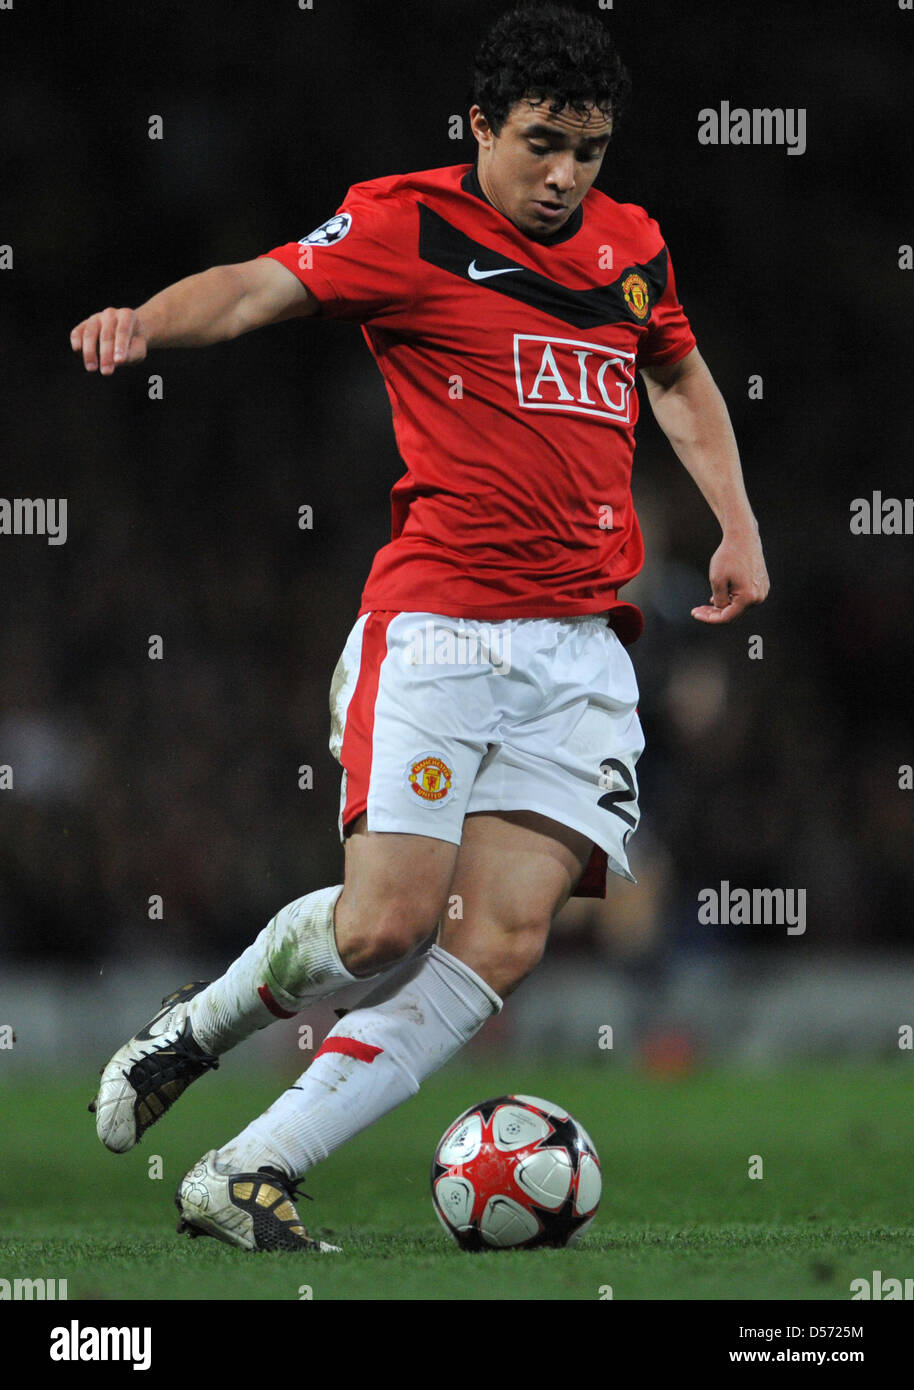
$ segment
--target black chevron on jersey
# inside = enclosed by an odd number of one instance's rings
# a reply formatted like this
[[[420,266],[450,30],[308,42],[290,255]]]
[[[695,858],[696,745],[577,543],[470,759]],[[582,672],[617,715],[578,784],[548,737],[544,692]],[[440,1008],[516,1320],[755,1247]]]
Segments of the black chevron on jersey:
[[[648,263],[628,265],[611,284],[580,290],[571,289],[526,267],[518,268],[514,261],[471,239],[420,200],[418,204],[420,217],[419,258],[481,288],[515,299],[576,328],[586,329],[619,322],[631,322],[634,316],[626,303],[621,286],[629,272],[638,272],[649,285],[651,306],[659,300],[665,290],[668,273],[668,253],[664,246]],[[500,271],[509,272],[478,280],[469,272],[475,261],[475,272]]]

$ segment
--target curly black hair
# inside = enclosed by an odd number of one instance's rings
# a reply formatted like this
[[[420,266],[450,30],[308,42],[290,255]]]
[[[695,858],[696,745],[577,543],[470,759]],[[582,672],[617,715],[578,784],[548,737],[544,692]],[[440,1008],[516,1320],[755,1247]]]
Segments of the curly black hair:
[[[553,115],[569,106],[584,116],[593,105],[612,119],[615,130],[630,93],[630,78],[605,27],[596,17],[556,3],[534,3],[519,6],[501,15],[482,39],[475,57],[473,100],[480,107],[497,137],[513,105],[525,97],[548,102]]]

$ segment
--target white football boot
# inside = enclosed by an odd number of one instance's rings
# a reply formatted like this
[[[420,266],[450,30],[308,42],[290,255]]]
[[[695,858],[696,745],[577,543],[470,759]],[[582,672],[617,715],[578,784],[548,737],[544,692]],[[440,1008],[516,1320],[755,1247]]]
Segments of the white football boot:
[[[188,1002],[206,986],[206,982],[193,982],[163,998],[161,1009],[150,1022],[116,1052],[102,1072],[98,1093],[88,1109],[95,1114],[98,1137],[111,1151],[121,1153],[130,1150],[142,1136],[171,1106],[191,1083],[206,1071],[219,1067],[217,1056],[208,1053],[196,1042],[188,1015]]]
[[[248,1251],[268,1251],[275,1250],[320,1253],[338,1252],[340,1247],[312,1238],[304,1227],[294,1203],[300,1195],[293,1179],[277,1168],[263,1167],[254,1172],[221,1173],[215,1166],[215,1150],[208,1153],[185,1175],[176,1193],[175,1202],[180,1215],[176,1230],[193,1236],[208,1235]]]

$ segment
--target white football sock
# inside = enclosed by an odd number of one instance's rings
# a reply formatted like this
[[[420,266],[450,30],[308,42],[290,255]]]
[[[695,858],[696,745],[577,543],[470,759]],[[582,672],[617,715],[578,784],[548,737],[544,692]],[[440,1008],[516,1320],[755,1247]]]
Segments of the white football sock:
[[[332,1029],[307,1071],[266,1112],[217,1152],[216,1165],[224,1172],[254,1171],[263,1164],[275,1165],[298,1178],[348,1140],[418,1091],[421,1082],[456,1054],[492,1014],[501,1011],[502,1001],[474,971],[438,946],[432,946],[403,976],[380,987]]]
[[[226,972],[190,1001],[189,1015],[198,1043],[218,1056],[278,1018],[289,1018],[311,1004],[356,981],[342,963],[336,945],[333,913],[343,885],[337,885],[310,893],[284,907]]]

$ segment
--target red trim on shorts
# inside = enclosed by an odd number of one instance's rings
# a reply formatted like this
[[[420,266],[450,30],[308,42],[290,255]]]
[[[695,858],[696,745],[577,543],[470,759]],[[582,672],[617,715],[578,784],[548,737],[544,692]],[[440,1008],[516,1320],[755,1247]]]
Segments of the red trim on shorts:
[[[606,893],[606,885],[608,866],[608,859],[606,851],[594,843],[588,862],[580,879],[571,896],[576,897],[591,897],[604,898]]]
[[[265,983],[256,989],[258,994],[266,1008],[276,1017],[282,1019],[291,1019],[297,1015],[294,1013],[287,1012],[280,1007],[273,996],[267,984]]]
[[[342,818],[344,836],[354,820],[366,810],[372,764],[374,712],[379,685],[381,664],[387,654],[387,629],[398,612],[383,610],[369,614],[362,635],[360,667],[356,685],[346,711],[340,761],[346,772],[346,795]]]
[[[355,1058],[370,1064],[384,1049],[365,1043],[355,1039],[340,1036],[336,1037],[328,1036],[315,1054],[315,1059],[324,1053],[338,1053]]]

